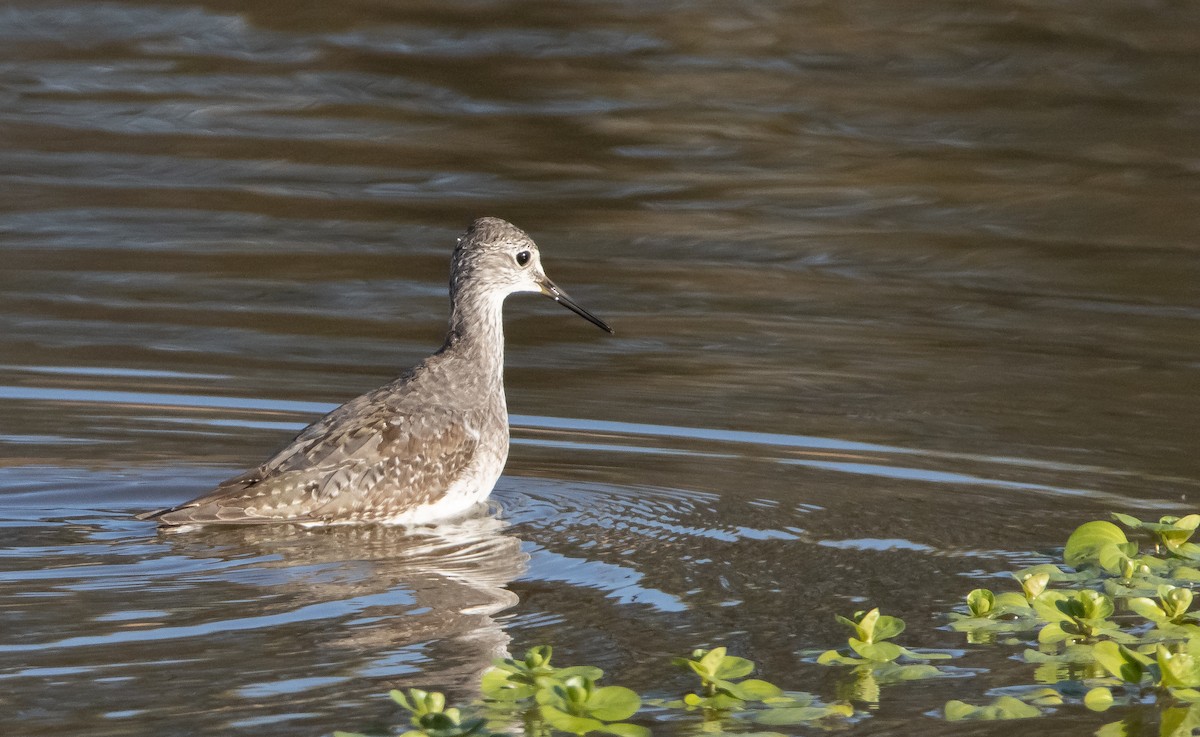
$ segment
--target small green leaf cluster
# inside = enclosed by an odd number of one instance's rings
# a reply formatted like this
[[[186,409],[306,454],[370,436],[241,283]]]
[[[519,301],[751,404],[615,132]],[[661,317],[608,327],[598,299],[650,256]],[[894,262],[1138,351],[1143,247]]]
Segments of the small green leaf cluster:
[[[541,724],[562,732],[580,735],[596,732],[612,734],[621,737],[649,737],[649,729],[625,721],[641,708],[641,698],[630,689],[618,686],[598,686],[596,682],[604,673],[594,666],[577,666],[558,668],[551,665],[552,648],[546,644],[529,650],[523,659],[501,659],[494,662],[494,667],[484,674],[481,684],[485,706],[490,707],[494,718],[504,722],[520,714],[527,727],[526,731],[538,732]]]
[[[901,619],[881,614],[877,607],[868,611],[855,612],[854,619],[836,616],[837,621],[851,629],[854,634],[848,638],[848,646],[855,655],[844,654],[836,650],[829,650],[819,656],[818,663],[848,665],[881,664],[893,663],[901,658],[921,661],[948,658],[947,654],[937,653],[921,654],[888,641],[905,631],[905,623]]]
[[[843,683],[839,693],[843,698],[875,704],[879,702],[881,686],[906,681],[918,680],[946,675],[942,670],[923,661],[950,658],[946,653],[920,653],[888,641],[905,631],[905,623],[901,619],[881,614],[877,607],[868,611],[857,611],[852,618],[836,616],[836,620],[850,629],[853,633],[848,639],[848,651],[830,650],[823,652],[817,659],[818,664],[853,666],[851,680]]]
[[[442,693],[412,689],[405,693],[393,689],[390,696],[409,713],[411,728],[399,737],[508,737],[516,732],[528,737],[544,737],[556,733],[583,735],[598,733],[626,737],[651,737],[649,728],[625,721],[641,709],[642,699],[633,691],[624,687],[596,685],[604,672],[593,666],[554,667],[551,662],[552,648],[545,645],[529,649],[521,659],[498,659],[480,680],[483,699],[475,704],[472,716],[466,717],[458,708],[448,707]],[[786,691],[764,680],[747,678],[756,668],[752,661],[728,654],[724,646],[707,650],[695,650],[690,657],[673,659],[675,664],[685,668],[700,679],[700,688],[677,701],[653,700],[655,706],[702,714],[701,731],[719,735],[743,719],[766,725],[816,724],[828,719],[852,717],[855,710],[847,703],[823,704],[810,694]],[[334,737],[366,737],[355,733],[337,732]],[[756,737],[783,737],[770,732],[756,732]],[[744,726],[733,730],[745,734]]]
[[[1024,660],[1039,665],[1035,678],[1042,683],[1078,682],[1084,688],[1066,687],[1061,693],[1085,693],[1082,704],[1099,712],[1118,704],[1144,703],[1150,697],[1164,708],[1160,719],[1165,734],[1183,735],[1200,726],[1200,616],[1191,611],[1194,596],[1190,586],[1200,580],[1200,546],[1189,541],[1200,525],[1200,515],[1164,516],[1156,522],[1145,522],[1128,515],[1113,515],[1128,530],[1149,535],[1154,549],[1147,553],[1117,525],[1101,519],[1080,525],[1068,538],[1063,553],[1065,568],[1053,565],[1038,566],[1013,574],[1023,590],[996,594],[981,588],[968,593],[965,612],[951,615],[950,628],[967,633],[972,642],[995,641],[995,633],[1037,632],[1038,650],[1025,649]],[[1054,705],[1055,699],[1048,694],[1038,699],[1003,696],[980,708],[955,700],[945,706],[946,719],[982,719],[1031,717],[1041,713],[1036,707]],[[1100,730],[1105,736],[1122,734],[1119,722]]]
[[[1166,516],[1153,523],[1118,513],[1114,516],[1125,528],[1149,538],[1153,549],[1147,553],[1118,526],[1104,519],[1085,523],[1072,532],[1063,551],[1063,565],[1043,564],[1012,573],[1020,590],[996,593],[980,587],[967,594],[964,610],[950,614],[949,628],[965,633],[970,643],[1037,644],[1024,650],[1024,661],[1038,666],[1033,679],[1054,688],[1011,688],[980,707],[956,699],[945,703],[944,716],[949,721],[1033,718],[1069,699],[1095,711],[1153,702],[1159,710],[1160,733],[1165,737],[1185,737],[1200,729],[1200,613],[1193,612],[1193,586],[1200,582],[1200,546],[1190,540],[1200,525],[1200,515]],[[839,702],[823,704],[810,694],[786,691],[765,680],[752,677],[754,662],[728,653],[725,647],[698,650],[672,661],[699,679],[699,687],[677,700],[650,700],[652,706],[700,715],[700,731],[713,734],[747,733],[747,724],[828,726],[831,721],[856,715],[850,701],[878,702],[883,684],[953,674],[926,662],[951,656],[911,650],[892,641],[905,631],[905,623],[874,608],[836,619],[850,630],[846,648],[821,652],[817,664],[850,667],[851,680],[839,683]],[[594,666],[557,667],[551,664],[552,648],[544,646],[529,649],[521,659],[498,659],[480,682],[483,698],[467,714],[447,705],[443,694],[415,689],[390,695],[409,715],[409,729],[400,737],[505,737],[515,732],[530,737],[547,737],[555,732],[579,735],[605,733],[621,737],[650,737],[648,728],[628,721],[642,707],[642,699],[628,688],[598,685],[604,673]],[[1129,737],[1137,720],[1104,725],[1097,737]],[[778,737],[760,731],[756,737]]]
[[[967,633],[970,643],[981,643],[994,642],[997,635],[1004,633],[1015,633],[1033,630],[1040,624],[1032,603],[1046,588],[1050,579],[1050,573],[1045,571],[1028,571],[1021,574],[1013,574],[1022,588],[1022,592],[1003,592],[998,595],[987,589],[974,589],[966,596],[967,613],[951,613],[951,629]]]
[[[398,690],[392,690],[389,695],[393,700],[410,713],[410,724],[413,728],[403,733],[400,737],[504,737],[489,732],[486,728],[486,719],[480,717],[465,719],[459,709],[452,707],[447,708],[445,696],[439,692],[429,692],[415,688],[409,690],[407,694]],[[335,732],[335,737],[367,737],[359,734],[344,732]]]
[[[700,680],[700,688],[695,692],[686,694],[682,700],[659,702],[663,707],[701,710],[705,722],[704,731],[708,733],[724,731],[722,724],[734,715],[749,718],[760,724],[776,726],[816,722],[832,717],[851,717],[855,710],[847,703],[819,704],[813,695],[797,692],[787,692],[766,680],[747,678],[755,669],[754,661],[727,654],[727,648],[718,647],[710,650],[697,649],[687,658],[676,658],[671,662],[695,674]]]

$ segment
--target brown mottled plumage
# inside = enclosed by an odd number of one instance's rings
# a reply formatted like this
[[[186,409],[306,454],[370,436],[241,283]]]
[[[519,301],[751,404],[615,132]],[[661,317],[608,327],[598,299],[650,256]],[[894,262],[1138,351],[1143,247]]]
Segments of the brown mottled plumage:
[[[453,255],[450,282],[451,314],[447,339],[439,351],[388,384],[345,403],[302,431],[289,445],[259,467],[224,482],[209,493],[181,505],[140,515],[164,525],[277,523],[327,524],[377,521],[417,525],[461,513],[487,497],[501,473],[508,454],[509,430],[503,383],[502,303],[510,293],[542,292],[610,333],[610,327],[575,304],[545,276],[536,244],[523,231],[498,218],[480,218],[461,237]]]

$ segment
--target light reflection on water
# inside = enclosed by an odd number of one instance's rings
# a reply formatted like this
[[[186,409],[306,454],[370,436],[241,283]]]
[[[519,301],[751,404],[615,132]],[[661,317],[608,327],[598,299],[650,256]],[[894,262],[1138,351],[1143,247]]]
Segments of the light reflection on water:
[[[592,661],[629,686],[660,690],[666,656],[726,642],[790,687],[830,693],[805,654],[842,638],[831,617],[874,603],[907,619],[916,645],[959,647],[932,615],[996,572],[1048,560],[1072,524],[1121,508],[1149,515],[1192,506],[1200,476],[1193,431],[1200,409],[1197,109],[1200,9],[1190,3],[1062,4],[935,2],[548,4],[108,3],[64,2],[0,7],[0,656],[0,726],[28,734],[324,733],[390,722],[386,689],[409,684],[461,693],[491,655],[550,640],[565,661]],[[455,235],[479,214],[510,218],[539,240],[553,278],[618,331],[604,337],[542,301],[514,298],[507,307],[507,386],[514,427],[513,453],[490,510],[462,530],[248,530],[162,536],[130,514],[187,498],[266,456],[298,428],[335,404],[384,382],[437,346],[444,326],[447,257]],[[951,731],[925,714],[951,696],[916,683],[885,699],[855,732]],[[1065,709],[1049,718],[1055,732],[1090,734],[1096,725]],[[977,671],[978,693],[1012,679]]]

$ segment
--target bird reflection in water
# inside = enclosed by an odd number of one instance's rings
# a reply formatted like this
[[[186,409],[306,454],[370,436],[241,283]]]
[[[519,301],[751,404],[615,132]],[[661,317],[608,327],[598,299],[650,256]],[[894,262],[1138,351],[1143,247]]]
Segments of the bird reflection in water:
[[[377,525],[336,526],[306,529],[295,526],[216,527],[162,536],[180,556],[222,560],[222,566],[205,566],[203,581],[170,593],[179,614],[172,620],[204,618],[215,632],[224,629],[213,617],[233,624],[225,629],[251,629],[239,624],[249,618],[271,634],[266,641],[254,640],[265,652],[245,653],[247,658],[271,657],[273,671],[319,672],[331,649],[362,652],[354,676],[381,677],[391,684],[402,685],[404,675],[423,671],[444,687],[469,689],[494,658],[507,657],[509,637],[494,616],[519,600],[506,586],[525,571],[528,558],[517,538],[502,533],[506,524],[490,515],[427,527],[411,528]],[[213,588],[235,590],[216,592],[222,604],[214,604]]]

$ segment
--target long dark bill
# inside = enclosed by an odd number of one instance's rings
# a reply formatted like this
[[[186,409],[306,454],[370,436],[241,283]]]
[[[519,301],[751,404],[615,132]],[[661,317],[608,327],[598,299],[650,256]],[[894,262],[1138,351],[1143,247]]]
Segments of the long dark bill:
[[[575,302],[563,291],[554,284],[549,278],[543,277],[540,282],[542,294],[546,295],[588,321],[611,334],[613,330],[610,326],[581,307]]]

